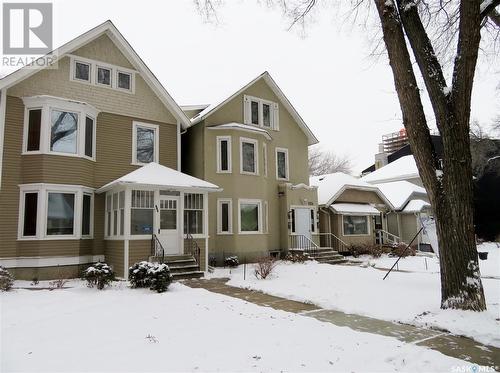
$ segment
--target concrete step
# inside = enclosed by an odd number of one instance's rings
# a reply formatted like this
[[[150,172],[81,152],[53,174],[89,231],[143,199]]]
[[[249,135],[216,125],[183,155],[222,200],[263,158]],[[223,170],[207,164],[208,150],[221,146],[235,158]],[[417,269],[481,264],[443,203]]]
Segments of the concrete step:
[[[186,271],[184,272],[180,272],[172,273],[173,280],[175,281],[179,280],[196,278],[200,278],[204,276],[204,272],[202,271]]]
[[[345,259],[328,259],[330,260],[319,261],[319,263],[326,264],[333,264],[331,265],[347,263],[349,261]]]
[[[179,273],[187,272],[198,271],[199,270],[199,266],[195,263],[192,264],[175,266],[169,266],[170,271],[172,274]]]
[[[313,259],[319,262],[322,262],[332,260],[344,260],[345,258],[341,255],[330,255],[332,256],[318,257],[317,257]]]
[[[310,256],[317,257],[322,257],[335,255],[339,255],[340,254],[336,251],[335,251],[329,250],[331,251],[326,251],[318,252]]]

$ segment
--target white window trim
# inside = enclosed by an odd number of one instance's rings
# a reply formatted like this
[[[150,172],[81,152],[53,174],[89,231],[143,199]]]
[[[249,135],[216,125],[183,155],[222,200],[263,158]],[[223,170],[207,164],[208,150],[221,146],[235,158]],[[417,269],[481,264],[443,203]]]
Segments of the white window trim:
[[[296,214],[297,210],[298,209],[309,209],[310,211],[314,211],[313,216],[313,221],[315,229],[313,232],[311,229],[311,234],[315,234],[319,233],[318,224],[319,222],[317,214],[318,214],[318,210],[317,207],[310,206],[304,205],[290,205],[290,211],[294,210],[293,211],[293,218],[295,221],[295,226],[297,222]],[[291,235],[298,235],[298,233],[296,233],[296,228],[294,233],[293,231],[292,233],[292,226],[290,226],[289,233]]]
[[[268,232],[269,234],[269,206],[268,201],[264,201],[263,206],[264,210],[264,214],[265,224],[263,224],[263,233],[267,234]]]
[[[36,240],[92,239],[94,234],[94,188],[78,185],[56,184],[36,183],[38,184],[26,184],[20,185],[20,192],[18,226],[18,239],[23,241]],[[48,197],[48,193],[69,193],[75,194],[74,218],[73,235],[47,235],[46,229],[47,225]],[[38,192],[37,207],[37,211],[36,236],[23,236],[24,218],[24,195],[27,193],[33,193]],[[82,236],[82,217],[83,195],[84,193],[92,195],[91,202],[91,216],[90,229],[91,235]]]
[[[263,144],[263,154],[264,172],[264,176],[267,177],[268,175],[268,154],[267,145],[264,141]]]
[[[208,197],[207,193],[198,192],[194,191],[185,191],[182,196],[182,213],[181,211],[182,217],[181,216],[182,222],[182,229],[183,229],[182,233],[185,237],[184,229],[185,225],[184,222],[184,211],[198,211],[201,209],[186,208],[184,201],[185,195],[190,194],[199,194],[203,196],[203,207],[201,211],[203,212],[202,217],[203,221],[202,222],[202,233],[190,233],[192,237],[196,239],[199,238],[208,238],[208,223],[207,219],[208,219],[206,212],[208,208]]]
[[[24,97],[23,102],[25,106],[24,113],[22,155],[41,154],[48,154],[60,156],[85,158],[94,161],[96,160],[96,133],[98,110],[92,106],[82,102],[78,102],[67,99],[49,96],[34,96],[32,97]],[[77,114],[76,153],[68,153],[52,151],[50,148],[50,141],[52,125],[51,120],[51,114],[53,110],[72,112]],[[29,110],[41,109],[40,140],[39,150],[27,151],[29,119]],[[87,116],[93,119],[94,123],[93,130],[93,156],[89,157],[85,155],[85,121]]]
[[[70,59],[70,75],[69,80],[73,82],[81,83],[89,85],[94,85],[98,87],[117,90],[117,91],[131,94],[135,94],[135,90],[136,70],[131,69],[116,65],[111,64],[101,61],[86,58],[74,55],[69,55]],[[76,62],[82,63],[90,65],[89,81],[78,79],[75,78],[75,70]],[[97,83],[97,67],[102,67],[111,70],[111,86]],[[118,88],[118,72],[130,75],[130,89]]]
[[[259,174],[259,157],[258,155],[259,151],[258,140],[257,140],[250,138],[240,137],[240,172],[241,174],[258,176]],[[254,144],[254,156],[255,168],[255,172],[251,172],[245,171],[243,169],[243,143],[250,143]]]
[[[244,111],[243,113],[244,123],[248,125],[260,127],[264,129],[268,129],[278,131],[279,129],[279,115],[278,117],[279,105],[275,102],[271,101],[257,97],[248,95],[244,95],[243,101],[244,103]],[[263,104],[266,104],[270,106],[270,126],[265,126],[263,122]],[[251,102],[258,102],[258,124],[252,123],[251,110]]]
[[[232,210],[232,199],[228,198],[221,198],[217,199],[217,233],[220,235],[229,235],[233,234],[233,226],[232,221],[233,223]],[[222,231],[222,204],[228,204],[228,231]]]
[[[258,199],[238,199],[238,234],[247,235],[262,234],[262,200]],[[254,204],[258,205],[258,222],[259,230],[257,231],[242,231],[241,228],[241,205],[244,204]]]
[[[350,215],[346,214],[348,215],[342,215],[342,235],[348,237],[363,237],[370,236],[372,235],[371,231],[370,216],[366,215]],[[366,218],[367,222],[367,233],[365,234],[345,234],[344,227],[344,216],[362,216]]]
[[[111,65],[96,63],[95,66],[95,84],[100,87],[111,88],[113,88],[115,78],[113,75],[113,66]],[[109,70],[110,72],[110,83],[109,85],[101,83],[99,83],[98,78],[98,70],[99,68]]]
[[[231,136],[217,136],[216,138],[216,142],[217,146],[216,145],[217,166],[217,173],[232,173],[232,143]],[[228,163],[228,169],[226,170],[222,170],[221,159],[221,142],[223,141],[227,141]]]
[[[133,165],[142,166],[148,164],[137,161],[137,128],[140,127],[151,129],[153,129],[155,133],[153,162],[159,163],[159,126],[154,124],[147,123],[135,121],[133,121],[132,149],[132,160],[131,164]]]
[[[288,181],[290,177],[289,172],[289,154],[288,149],[279,147],[276,147],[275,152],[275,157],[276,175],[276,179],[282,181]],[[278,162],[278,153],[280,152],[285,153],[285,163],[286,171],[285,169],[286,174],[286,178],[281,178],[279,177]]]

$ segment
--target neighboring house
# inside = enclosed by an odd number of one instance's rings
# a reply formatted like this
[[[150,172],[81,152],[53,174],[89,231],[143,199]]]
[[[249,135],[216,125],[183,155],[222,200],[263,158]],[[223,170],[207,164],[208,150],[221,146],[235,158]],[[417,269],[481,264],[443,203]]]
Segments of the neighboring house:
[[[338,172],[331,174],[311,177],[310,182],[311,186],[317,186],[318,190],[319,220],[320,224],[321,246],[330,246],[340,252],[346,252],[349,245],[371,245],[379,243],[377,233],[380,229],[386,231],[386,221],[384,216],[394,208],[377,186],[372,185],[345,173]]]
[[[0,80],[0,263],[21,279],[52,278],[59,276],[78,276],[83,265],[103,259],[113,266],[117,276],[127,278],[127,268],[135,262],[147,259],[158,252],[152,252],[152,242],[161,242],[167,254],[182,254],[193,246],[202,250],[195,267],[204,270],[207,264],[206,248],[207,228],[200,229],[195,240],[185,235],[188,226],[196,227],[207,222],[208,193],[219,190],[217,185],[180,173],[180,133],[190,125],[188,118],[111,22],[107,21],[64,45],[54,52],[59,58],[57,68],[36,69],[31,67],[16,71]]]
[[[408,155],[397,159],[390,163],[362,177],[362,181],[372,184],[379,184],[397,181],[407,181],[418,186],[423,186],[415,161],[412,155]]]
[[[426,191],[424,188],[407,181],[398,181],[379,184],[375,184],[389,201],[393,207],[393,211],[386,213],[387,226],[386,230],[390,233],[398,237],[405,243],[410,243],[420,229],[424,221],[432,214],[431,207]],[[421,243],[432,244],[427,241],[427,237],[421,232],[416,238],[413,244],[418,245]]]
[[[294,235],[302,235],[310,239],[317,230],[317,188],[309,186],[308,163],[308,146],[319,142],[269,74],[265,72],[252,81],[216,103],[208,106],[184,106],[185,113],[192,116],[191,125],[182,136],[182,171],[221,186],[223,192],[209,196],[209,221],[208,230],[210,255],[220,264],[225,256],[238,255],[241,260],[252,260],[258,257],[287,250]],[[192,221],[190,233],[202,233],[201,227]]]

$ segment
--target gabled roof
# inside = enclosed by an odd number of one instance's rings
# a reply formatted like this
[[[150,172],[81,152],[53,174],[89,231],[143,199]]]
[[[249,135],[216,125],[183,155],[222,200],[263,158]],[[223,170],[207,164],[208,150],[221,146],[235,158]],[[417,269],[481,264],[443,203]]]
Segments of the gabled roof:
[[[183,173],[165,166],[152,162],[137,169],[99,188],[95,193],[101,193],[109,190],[117,186],[129,185],[159,187],[171,188],[175,190],[183,189],[187,190],[190,189],[210,191],[220,191],[221,189],[216,185],[208,182]]]
[[[339,214],[358,215],[379,215],[380,211],[373,206],[367,203],[335,203],[330,205],[330,209],[332,209],[335,213]]]
[[[397,181],[393,182],[378,184],[374,184],[374,186],[377,186],[391,203],[396,210],[402,210],[407,204],[411,200],[415,197],[423,197],[427,196],[426,190],[424,188],[414,184],[407,181]]]
[[[419,199],[416,199],[412,200],[407,204],[403,210],[404,213],[417,213],[422,211],[423,210],[428,209],[432,206],[427,202]]]
[[[267,71],[266,71],[232,94],[216,101],[208,106],[203,110],[191,119],[192,126],[200,122],[219,109],[227,103],[242,93],[261,79],[265,81],[266,83],[291,115],[308,138],[308,143],[310,146],[319,142],[307,125],[282,91]]]
[[[56,55],[59,59],[66,55],[71,53],[102,35],[107,34],[134,67],[138,71],[149,86],[167,108],[181,123],[184,130],[191,124],[189,120],[183,111],[177,104],[152,72],[110,20],[101,24],[75,38],[50,53]],[[45,67],[37,68],[33,66],[28,67],[24,67],[11,73],[0,80],[0,89],[7,88],[31,76]]]
[[[411,179],[419,177],[419,173],[413,155],[409,155],[400,158],[392,162],[363,177],[362,180],[371,184]]]
[[[363,180],[341,172],[328,174],[310,177],[310,185],[318,187],[318,204],[327,206],[331,204],[347,189],[354,189],[375,192],[392,210],[393,206],[385,197],[378,187],[370,184],[364,181]]]

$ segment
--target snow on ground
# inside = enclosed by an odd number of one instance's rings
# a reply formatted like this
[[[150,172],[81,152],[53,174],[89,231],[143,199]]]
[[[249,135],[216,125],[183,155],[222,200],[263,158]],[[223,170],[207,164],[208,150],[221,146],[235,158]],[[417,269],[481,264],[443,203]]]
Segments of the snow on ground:
[[[68,285],[74,288],[58,290],[29,290],[17,289],[0,295],[1,326],[0,341],[0,371],[74,372],[195,371],[398,371],[472,371],[470,364],[412,344],[405,344],[393,338],[357,332],[345,327],[339,327],[307,317],[256,305],[201,289],[192,289],[178,283],[172,285],[166,293],[159,294],[143,289],[129,289],[123,281],[103,291],[86,288],[81,281],[71,281]]]
[[[229,285],[259,290],[270,294],[295,300],[309,302],[325,308],[392,321],[396,321],[445,329],[455,334],[468,336],[482,343],[500,347],[500,280],[487,278],[482,279],[488,310],[482,313],[440,309],[440,278],[435,266],[431,265],[429,271],[425,272],[422,257],[401,259],[399,269],[422,267],[421,273],[403,272],[392,272],[386,280],[382,281],[385,271],[370,267],[330,265],[313,262],[298,264],[282,262],[278,265],[272,278],[258,281],[252,273],[252,265],[247,266],[247,276],[244,280],[242,266],[234,270],[218,269],[214,276],[230,276]],[[498,252],[500,248],[495,249],[491,246],[493,261],[498,264]],[[379,262],[389,265],[389,258],[383,258]],[[391,265],[396,259],[390,257]],[[490,268],[489,264],[484,268]]]

